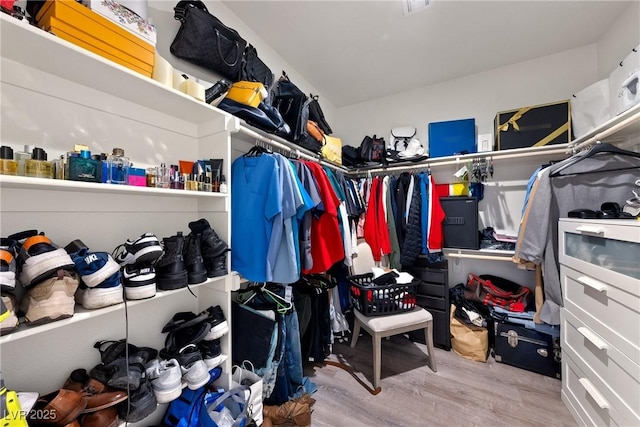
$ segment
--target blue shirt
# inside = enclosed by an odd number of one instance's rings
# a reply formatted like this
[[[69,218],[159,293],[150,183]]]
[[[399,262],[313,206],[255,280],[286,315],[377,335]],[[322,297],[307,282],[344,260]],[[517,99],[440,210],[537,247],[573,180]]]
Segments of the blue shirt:
[[[273,156],[263,154],[256,157],[238,157],[232,165],[231,206],[231,268],[250,281],[263,282],[268,281],[267,254],[275,217],[282,212],[281,195],[281,189],[278,183],[278,164]]]

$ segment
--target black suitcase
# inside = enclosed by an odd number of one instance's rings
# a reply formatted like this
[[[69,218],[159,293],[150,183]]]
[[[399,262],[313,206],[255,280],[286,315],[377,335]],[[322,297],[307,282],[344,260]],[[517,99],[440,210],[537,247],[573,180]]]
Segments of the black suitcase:
[[[560,342],[558,337],[525,328],[524,326],[506,321],[494,320],[494,356],[496,361],[514,366],[550,377],[561,378],[561,363]]]

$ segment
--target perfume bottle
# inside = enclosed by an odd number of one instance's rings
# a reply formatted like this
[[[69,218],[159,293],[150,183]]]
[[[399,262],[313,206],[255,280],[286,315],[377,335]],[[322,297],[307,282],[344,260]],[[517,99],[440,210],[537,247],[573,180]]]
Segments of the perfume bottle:
[[[111,155],[107,159],[107,178],[106,183],[124,185],[128,184],[128,174],[130,166],[129,158],[125,156],[123,148],[114,148]]]
[[[68,169],[67,179],[75,181],[94,182],[100,182],[100,173],[99,162],[93,159],[89,150],[82,150],[79,155],[70,156],[67,161]]]
[[[166,167],[166,163],[161,163],[160,167],[156,167],[156,188],[170,188],[171,180],[171,169]]]
[[[225,177],[224,175],[221,175],[221,178],[219,186],[219,192],[222,193],[227,193],[228,190]]]
[[[0,146],[0,174],[9,175],[18,175],[18,162],[14,158],[14,153],[12,148],[8,146]]]
[[[43,148],[35,147],[32,152],[30,159],[25,160],[24,164],[25,172],[25,176],[31,177],[48,178],[53,178],[53,168],[51,163],[47,161],[47,154]]]
[[[26,176],[25,169],[25,161],[31,159],[31,153],[35,147],[32,145],[24,145],[23,151],[14,152],[14,158],[18,163],[18,175],[22,176]]]

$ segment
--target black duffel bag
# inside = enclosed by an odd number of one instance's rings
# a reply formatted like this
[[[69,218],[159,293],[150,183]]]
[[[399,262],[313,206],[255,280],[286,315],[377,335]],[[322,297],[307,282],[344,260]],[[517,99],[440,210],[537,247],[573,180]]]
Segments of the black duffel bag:
[[[228,98],[224,98],[216,107],[227,112],[243,120],[249,124],[266,132],[271,133],[287,139],[290,135],[290,129],[288,125],[283,119],[277,109],[263,102],[259,103],[258,107],[254,107],[234,101]]]
[[[217,18],[210,14],[202,1],[179,1],[174,10],[174,18],[180,21],[181,25],[170,47],[170,52],[177,57],[203,67],[211,71],[218,73],[234,82],[239,81],[242,67],[244,53],[247,43],[236,30],[226,26]]]

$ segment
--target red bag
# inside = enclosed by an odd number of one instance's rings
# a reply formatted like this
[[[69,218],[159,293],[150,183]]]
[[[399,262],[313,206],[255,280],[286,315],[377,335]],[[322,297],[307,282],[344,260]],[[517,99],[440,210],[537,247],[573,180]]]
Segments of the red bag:
[[[495,276],[486,275],[478,276],[469,272],[467,284],[465,288],[464,295],[466,299],[479,302],[487,306],[498,306],[510,311],[517,312],[524,312],[533,300],[533,292],[528,288],[517,284],[506,279]]]

